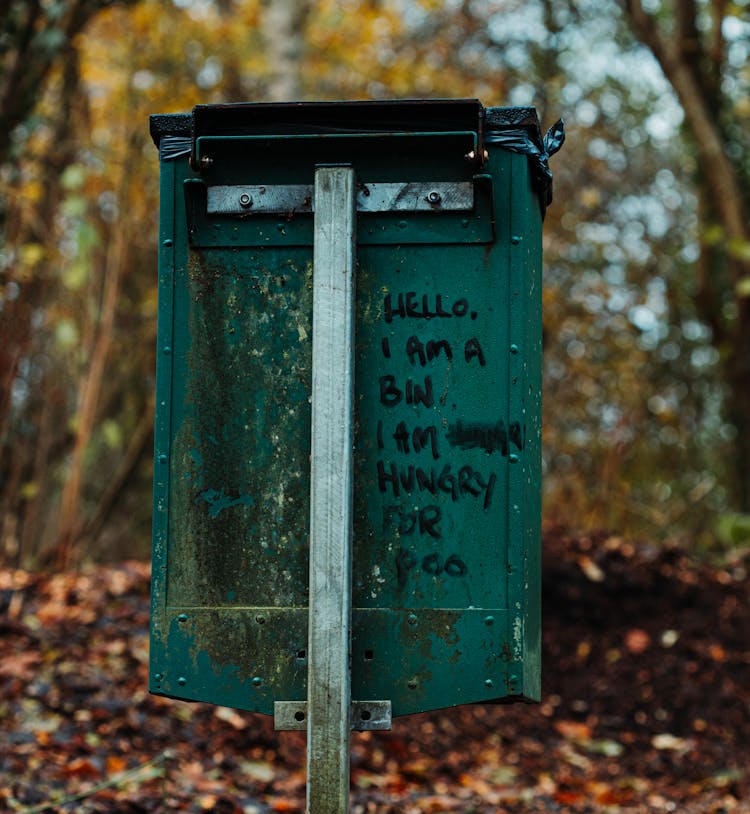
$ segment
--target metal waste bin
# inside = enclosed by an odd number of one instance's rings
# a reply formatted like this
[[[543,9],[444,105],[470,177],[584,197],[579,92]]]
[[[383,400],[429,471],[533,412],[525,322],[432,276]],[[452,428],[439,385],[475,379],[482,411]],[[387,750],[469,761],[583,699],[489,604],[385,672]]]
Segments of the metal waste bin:
[[[355,728],[376,727],[385,718],[471,702],[540,698],[541,224],[550,193],[538,120],[532,108],[485,108],[475,100],[452,101],[259,104],[196,107],[192,114],[153,116],[150,129],[160,152],[161,185],[158,348],[150,691],[172,697],[210,702],[298,720],[308,695],[311,480],[314,344],[315,257],[328,246],[330,224],[347,221],[353,250],[351,467],[350,654],[351,698],[388,702],[361,712]],[[349,443],[332,423],[318,432],[320,443]],[[330,178],[352,186],[338,198],[326,186]],[[333,331],[346,314],[328,313]]]

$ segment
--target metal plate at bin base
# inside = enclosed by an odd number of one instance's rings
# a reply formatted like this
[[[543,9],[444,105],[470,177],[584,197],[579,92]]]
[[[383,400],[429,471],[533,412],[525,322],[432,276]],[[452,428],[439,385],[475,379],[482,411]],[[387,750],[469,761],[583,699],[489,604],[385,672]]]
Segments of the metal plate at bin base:
[[[378,730],[390,730],[392,726],[391,701],[352,701],[350,705],[350,715],[351,729],[355,731]],[[275,701],[274,706],[274,726],[276,730],[305,730],[307,726],[307,701]]]

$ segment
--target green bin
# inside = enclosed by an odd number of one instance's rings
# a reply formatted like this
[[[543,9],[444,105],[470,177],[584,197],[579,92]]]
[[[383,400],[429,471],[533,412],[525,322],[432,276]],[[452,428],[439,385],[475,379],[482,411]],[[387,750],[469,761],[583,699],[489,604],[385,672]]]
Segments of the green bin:
[[[152,116],[151,131],[160,152],[161,185],[158,342],[150,689],[153,693],[273,714],[275,702],[306,699],[309,561],[314,177],[317,166],[350,165],[356,176],[356,292],[355,297],[351,698],[390,700],[394,716],[468,703],[540,698],[541,224],[550,193],[539,155],[545,156],[536,113],[530,108],[485,108],[475,100],[452,101],[267,104],[199,106],[190,114]]]

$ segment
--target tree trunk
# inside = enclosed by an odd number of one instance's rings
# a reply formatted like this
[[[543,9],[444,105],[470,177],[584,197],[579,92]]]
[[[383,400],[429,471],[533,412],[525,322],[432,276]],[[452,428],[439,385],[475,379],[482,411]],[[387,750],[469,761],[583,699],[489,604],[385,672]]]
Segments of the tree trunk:
[[[115,228],[104,268],[104,287],[100,320],[88,367],[80,386],[80,405],[76,415],[77,421],[75,440],[60,506],[55,554],[56,564],[62,570],[70,565],[74,544],[83,527],[80,508],[83,484],[84,458],[95,427],[98,406],[105,373],[105,367],[113,335],[122,274],[126,265],[127,243],[124,228]],[[122,193],[119,199],[127,200]]]
[[[87,521],[81,533],[81,537],[93,541],[100,534],[108,516],[122,494],[126,486],[135,473],[140,463],[153,441],[154,402],[150,401],[144,410],[132,434],[125,454],[100,499],[96,509]]]
[[[302,97],[300,61],[304,44],[303,31],[309,4],[303,0],[271,0],[267,4],[263,15],[262,30],[268,49],[267,60],[271,67],[267,93],[268,100],[281,102],[296,101]]]
[[[735,427],[737,435],[732,457],[735,482],[732,486],[738,509],[750,513],[750,298],[743,296],[739,284],[750,276],[750,261],[746,258],[750,244],[750,197],[742,178],[741,159],[732,161],[727,147],[731,140],[726,122],[720,114],[732,109],[732,99],[724,98],[721,80],[725,49],[722,27],[726,4],[721,1],[712,5],[712,30],[702,35],[695,0],[676,0],[673,9],[673,29],[668,34],[662,29],[660,20],[645,10],[640,0],[624,0],[634,33],[652,52],[678,97],[685,114],[685,123],[694,144],[698,167],[696,184],[700,202],[699,211],[700,229],[704,234],[711,228],[719,226],[720,240],[703,246],[695,302],[696,312],[712,329],[714,346],[721,346],[724,357],[724,379],[728,392],[724,415]],[[725,306],[731,302],[737,313],[727,318]]]
[[[727,361],[727,380],[729,388],[729,403],[727,407],[727,417],[737,431],[732,458],[738,503],[737,508],[744,513],[750,513],[750,303],[747,297],[740,299],[737,320],[737,328],[730,340],[732,344]]]

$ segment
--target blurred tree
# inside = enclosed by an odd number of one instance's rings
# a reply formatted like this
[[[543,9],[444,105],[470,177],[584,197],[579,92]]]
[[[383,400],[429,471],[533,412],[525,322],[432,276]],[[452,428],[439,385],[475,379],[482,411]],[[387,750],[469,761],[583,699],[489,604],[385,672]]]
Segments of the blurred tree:
[[[148,113],[190,110],[197,103],[247,100],[478,96],[486,104],[536,105],[544,120],[564,115],[570,128],[566,148],[554,159],[555,197],[545,227],[545,485],[547,518],[580,526],[603,525],[630,533],[710,539],[715,516],[725,512],[741,479],[727,469],[747,415],[741,378],[747,316],[747,223],[714,188],[722,177],[701,153],[716,161],[716,137],[735,182],[729,194],[747,195],[748,37],[740,2],[661,3],[630,0],[304,0],[149,0],[120,4],[79,0],[0,1],[0,100],[0,128],[7,144],[0,156],[0,181],[6,206],[0,259],[0,551],[17,562],[90,552],[100,557],[147,553],[150,515],[150,432],[156,302],[157,158],[148,137]],[[664,81],[672,62],[701,79],[714,142],[700,137],[676,80]],[[18,67],[46,55],[30,82]]]
[[[269,64],[270,76],[267,92],[268,98],[280,102],[297,101],[301,95],[301,76],[302,54],[304,46],[304,25],[311,5],[305,0],[266,0],[262,18],[262,29],[267,47],[267,60]]]
[[[50,3],[39,0],[3,0],[0,7],[0,165],[5,163],[18,136],[17,128],[27,122],[38,104],[40,91],[53,67],[75,58],[72,44],[74,39],[98,11],[113,4],[116,0],[56,0]]]
[[[0,198],[0,268],[6,283],[2,306],[3,318],[0,333],[0,481],[4,486],[0,502],[5,520],[23,518],[21,541],[32,539],[39,521],[35,509],[39,499],[38,484],[43,477],[52,446],[52,405],[59,405],[59,390],[52,386],[37,404],[26,403],[25,421],[34,424],[36,419],[41,432],[37,444],[26,429],[19,434],[11,431],[14,392],[18,393],[20,368],[28,362],[35,317],[48,301],[53,253],[49,251],[49,235],[54,231],[63,174],[75,157],[76,130],[83,108],[80,98],[80,67],[74,41],[92,17],[103,8],[112,5],[112,0],[62,0],[55,2],[6,0],[0,7],[0,177],[10,193]],[[43,107],[44,89],[50,87],[55,113],[49,117]],[[40,150],[31,171],[25,159],[26,150]],[[20,484],[30,466],[37,479]],[[42,380],[45,374],[37,367],[35,377]]]
[[[702,321],[711,328],[713,345],[719,350],[726,395],[725,414],[738,433],[732,454],[737,507],[750,513],[750,183],[750,123],[748,49],[750,24],[740,18],[748,10],[745,2],[677,0],[670,4],[645,4],[639,0],[627,0],[626,7],[633,32],[655,57],[682,105],[695,159],[695,183],[699,201],[700,257],[697,268],[699,278],[695,291],[695,308]]]

